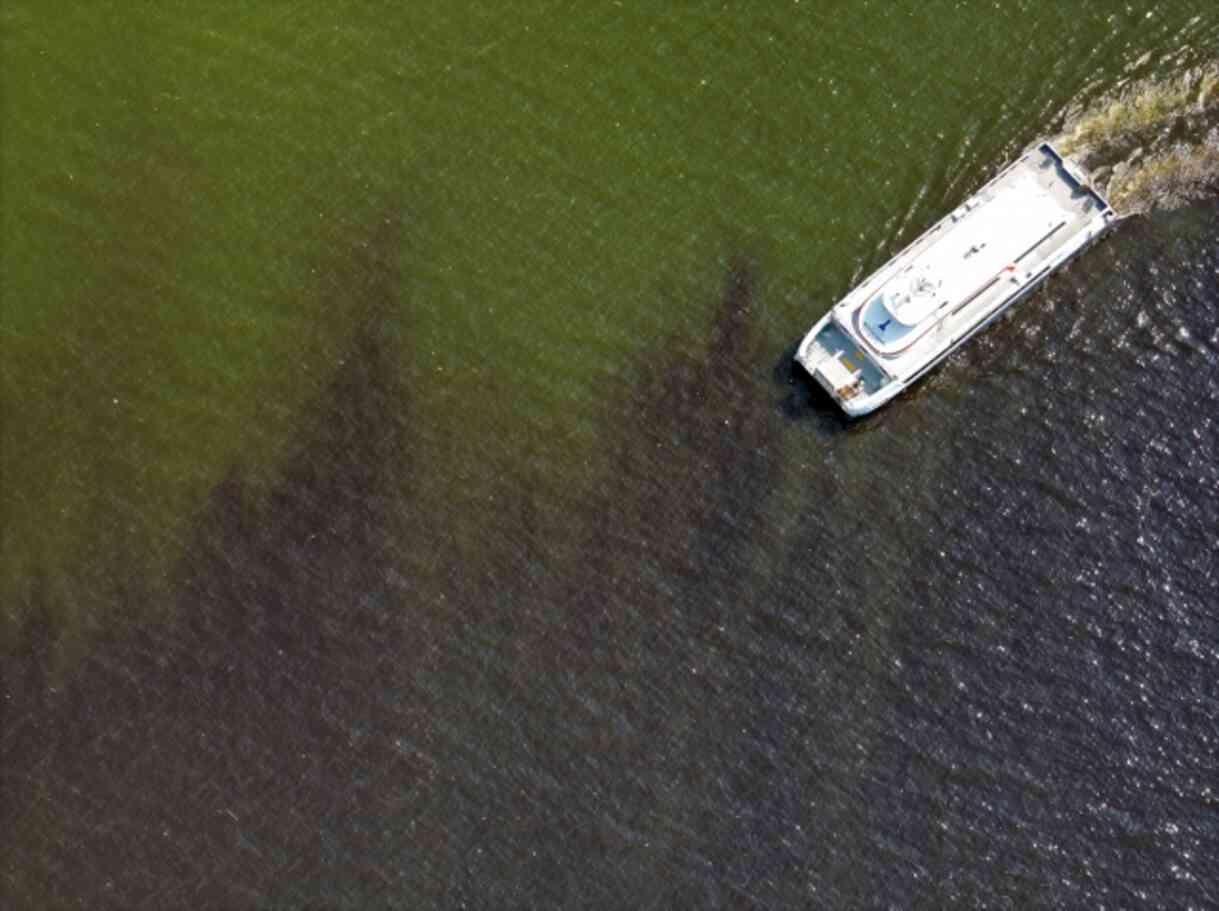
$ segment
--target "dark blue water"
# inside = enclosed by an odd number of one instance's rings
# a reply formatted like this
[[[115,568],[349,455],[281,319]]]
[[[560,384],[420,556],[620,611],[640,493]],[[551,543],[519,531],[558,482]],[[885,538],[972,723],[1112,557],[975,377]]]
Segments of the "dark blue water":
[[[98,598],[130,617],[63,674],[51,669],[58,634],[44,577],[28,585],[25,641],[4,667],[2,890],[10,907],[424,908],[1215,907],[1219,900],[1219,212],[1213,203],[1128,221],[903,398],[873,418],[848,427],[764,339],[758,265],[731,264],[710,338],[659,340],[627,381],[607,385],[603,438],[611,470],[593,494],[510,474],[480,511],[480,536],[445,535],[446,518],[417,493],[412,385],[397,368],[410,327],[379,301],[398,280],[373,246],[364,265],[367,318],[333,378],[302,419],[277,481],[252,481],[237,468],[214,492],[190,532],[167,593],[118,568]],[[169,597],[168,619],[148,624],[146,603]]]

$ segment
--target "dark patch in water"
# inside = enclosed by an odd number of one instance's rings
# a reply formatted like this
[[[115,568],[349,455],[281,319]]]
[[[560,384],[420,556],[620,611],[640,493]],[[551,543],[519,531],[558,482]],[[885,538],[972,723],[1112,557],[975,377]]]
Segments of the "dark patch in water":
[[[401,801],[428,768],[383,732],[403,728],[402,712],[383,697],[419,652],[427,616],[405,617],[393,608],[395,552],[411,542],[400,510],[410,481],[409,397],[404,396],[395,319],[399,230],[391,218],[370,242],[356,246],[364,319],[334,378],[309,413],[280,479],[264,491],[251,488],[236,469],[213,492],[186,544],[174,587],[174,621],[110,632],[58,692],[47,689],[45,672],[53,640],[36,592],[24,649],[5,669],[4,692],[21,700],[6,705],[2,759],[7,797],[5,866],[10,896],[54,908],[84,897],[132,908],[154,899],[163,906],[230,907],[331,863],[326,830],[350,851],[349,876],[374,881],[377,874],[360,861],[377,835],[363,829],[361,820],[402,811]],[[111,610],[127,618],[150,615],[139,603]],[[399,787],[378,788],[388,774]]]
[[[646,833],[663,824],[664,793],[698,770],[688,760],[730,733],[731,713],[707,731],[672,732],[647,708],[651,692],[692,671],[691,639],[714,649],[751,579],[737,569],[758,528],[777,462],[774,421],[759,404],[751,275],[745,266],[732,269],[708,350],[697,354],[663,345],[617,408],[615,471],[603,496],[584,506],[590,531],[579,561],[537,577],[536,518],[527,491],[509,499],[475,562],[428,537],[427,522],[412,514],[410,396],[403,380],[396,314],[398,229],[391,221],[370,243],[352,246],[351,276],[360,279],[361,323],[337,373],[309,410],[277,480],[255,486],[236,468],[215,488],[188,538],[173,584],[173,620],[111,630],[57,690],[47,680],[56,631],[35,585],[23,645],[4,669],[5,879],[17,901],[57,907],[78,900],[233,907],[273,894],[290,903],[325,890],[339,869],[346,891],[364,903],[391,890],[423,902],[529,894],[563,896],[552,870],[576,845],[597,861],[606,895],[654,895],[667,859],[648,850]],[[443,564],[442,585],[416,584],[407,568],[419,561]],[[116,614],[147,617],[137,580]],[[490,821],[482,833],[465,830],[479,802]]]
[[[580,508],[587,535],[577,557],[531,588],[524,562],[516,585],[496,593],[504,614],[495,634],[512,633],[488,645],[496,660],[482,656],[484,684],[445,700],[479,732],[479,741],[458,750],[471,756],[465,787],[475,795],[468,803],[485,808],[488,826],[464,839],[467,856],[452,871],[452,903],[504,907],[527,895],[531,904],[558,906],[582,903],[640,906],[663,895],[704,905],[721,887],[712,881],[671,879],[671,871],[690,862],[674,853],[673,833],[696,832],[703,846],[731,843],[740,822],[714,808],[727,794],[741,800],[764,780],[741,772],[716,781],[704,759],[750,724],[735,705],[694,726],[702,705],[733,686],[732,662],[716,660],[731,651],[729,630],[748,620],[738,611],[760,579],[741,569],[763,526],[767,495],[778,471],[778,425],[764,406],[764,387],[755,371],[762,346],[754,325],[753,278],[747,265],[731,269],[707,349],[692,351],[678,339],[667,340],[640,367],[637,380],[616,399],[607,436],[613,449],[612,469],[602,493]],[[711,869],[723,861],[709,853],[694,862]],[[656,711],[658,694],[672,694],[667,711]]]
[[[878,434],[842,434],[818,448],[775,413],[754,318],[750,269],[732,269],[706,346],[669,338],[607,402],[605,484],[585,501],[509,480],[478,520],[475,541],[445,537],[444,518],[418,514],[411,467],[428,437],[413,428],[393,313],[395,269],[354,256],[370,302],[343,366],[319,396],[277,481],[259,487],[235,472],[212,493],[175,578],[175,620],[113,632],[60,688],[44,670],[56,638],[52,615],[33,610],[22,659],[4,664],[2,880],[18,905],[373,906],[579,907],[900,906],[962,907],[1207,906],[1215,870],[1216,621],[1214,407],[1219,391],[1213,320],[1214,208],[1129,225],[1049,284],[1021,311],[967,348],[954,369],[970,379],[953,397],[933,388],[896,406]],[[133,583],[125,616],[146,616]]]
[[[23,601],[21,564],[47,563],[43,605],[61,622],[72,622],[70,603],[86,600],[110,584],[109,567],[139,561],[138,571],[148,573],[156,561],[149,552],[144,516],[156,483],[158,444],[146,418],[157,411],[163,387],[180,381],[179,355],[167,341],[167,333],[203,332],[182,294],[175,269],[192,245],[192,213],[210,189],[198,158],[180,142],[145,126],[106,124],[127,134],[117,147],[131,151],[96,164],[105,179],[85,181],[61,171],[37,178],[41,192],[58,203],[39,213],[36,231],[43,232],[65,266],[48,287],[56,289],[46,308],[60,346],[58,356],[48,358],[46,345],[17,344],[5,348],[5,379],[14,381],[0,426],[0,560],[0,599]],[[11,613],[0,613],[0,654],[4,651]],[[56,490],[56,508],[47,509],[45,498],[30,491]],[[34,338],[45,330],[35,322]]]
[[[829,436],[847,429],[852,424],[829,396],[794,359],[801,343],[797,340],[784,350],[772,371],[773,385],[785,391],[779,403],[779,410],[788,420],[796,422],[811,422],[821,436]]]

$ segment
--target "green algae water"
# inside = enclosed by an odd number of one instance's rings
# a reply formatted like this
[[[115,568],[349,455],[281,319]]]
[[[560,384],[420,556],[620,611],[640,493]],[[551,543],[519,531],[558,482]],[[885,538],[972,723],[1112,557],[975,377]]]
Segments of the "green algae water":
[[[647,905],[806,907],[921,896],[931,903],[1137,904],[1139,885],[1123,879],[1123,844],[1154,842],[1149,907],[1207,901],[1196,858],[1214,846],[1213,795],[1157,766],[1135,785],[1070,782],[1072,728],[1026,765],[988,753],[975,721],[968,752],[947,720],[957,688],[1013,745],[1052,715],[1056,681],[1004,629],[1044,644],[1106,626],[1086,605],[1142,603],[1179,619],[1215,592],[1202,557],[1214,540],[1188,506],[1216,426],[1183,402],[1214,401],[1213,281],[1216,15],[1211,3],[685,3],[664,11],[638,3],[76,3],[58,9],[12,0],[0,12],[0,407],[0,647],[6,661],[3,788],[16,798],[0,878],[20,908],[205,893],[214,906]],[[849,429],[803,396],[785,366],[791,346],[833,301],[1035,139],[1056,135],[1117,149],[1101,162],[1148,214],[1027,305],[1038,312],[953,360],[966,373],[935,377],[883,418]],[[1120,640],[1106,660],[1129,676],[1108,717],[1133,719],[1118,732],[1083,714],[1085,757],[1147,734],[1125,648],[1138,624],[1119,612]],[[1128,453],[1138,500],[1076,498],[1100,451],[1124,465],[1121,427],[1138,428],[1180,472]],[[1180,361],[1202,387],[1143,410],[1103,395]],[[1035,581],[1006,574],[1030,549],[1063,553],[1117,516],[1114,540]],[[968,810],[974,797],[1012,808],[1018,780],[1051,803],[1066,792],[1077,823],[1012,809],[1013,829]],[[1014,661],[1003,681],[972,679],[945,645],[931,665],[911,663],[926,629],[977,646],[977,666]],[[1213,641],[1161,631],[1195,683],[1214,669]],[[991,684],[1026,695],[1026,722],[976,695]],[[1067,452],[1063,473],[1029,477],[1005,452],[1036,465]],[[99,872],[91,881],[55,873],[81,851]],[[1066,590],[1074,605],[1036,627],[1030,617]],[[1156,214],[1157,179],[1191,208]],[[952,776],[985,755],[978,794]],[[1178,709],[1214,721],[1214,690]],[[1005,502],[978,465],[1026,492]],[[1174,806],[1141,804],[1154,782],[1173,793]],[[1002,566],[953,537],[969,527]],[[938,598],[999,613],[932,612]],[[871,894],[859,857],[884,858]],[[190,780],[185,817],[167,812]],[[100,869],[119,842],[136,853]],[[990,881],[987,856],[1009,863]]]
[[[662,15],[627,6],[513,2],[501,11],[460,4],[294,6],[211,5],[175,14],[149,4],[80,4],[53,18],[18,2],[4,11],[4,568],[8,626],[16,621],[12,583],[41,568],[52,572],[67,610],[75,574],[130,559],[172,560],[176,532],[234,460],[270,472],[305,395],[332,372],[364,304],[351,260],[392,219],[402,227],[382,255],[400,259],[402,280],[385,304],[411,323],[409,358],[437,460],[435,497],[478,501],[506,465],[588,484],[572,466],[596,464],[597,401],[606,378],[622,375],[634,355],[667,333],[698,339],[728,257],[756,257],[766,281],[764,327],[776,344],[795,336],[846,283],[1030,140],[1065,106],[1135,67],[1178,66],[1213,51],[1215,23],[1190,4],[1059,13],[1053,5],[949,14],[934,3],[909,12],[884,4],[782,4],[734,13],[712,3]]]

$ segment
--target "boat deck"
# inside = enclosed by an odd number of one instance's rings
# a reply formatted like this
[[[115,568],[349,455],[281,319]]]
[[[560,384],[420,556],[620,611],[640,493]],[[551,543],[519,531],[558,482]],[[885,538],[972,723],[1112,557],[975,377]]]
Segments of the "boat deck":
[[[862,382],[861,391],[862,395],[870,395],[885,386],[890,380],[878,367],[874,361],[860,350],[860,345],[833,323],[829,321],[816,336],[807,340],[801,350],[801,357],[806,358],[808,363],[816,363],[837,354],[849,372],[860,371]]]
[[[1106,225],[1098,216],[1111,211],[1103,199],[1050,146],[1043,144],[1029,151],[850,294],[834,310],[834,319],[850,347],[863,349],[883,366],[883,372],[901,380],[912,377],[1001,312]],[[885,312],[874,302],[882,292],[924,275],[936,299],[930,302],[928,316],[912,327],[882,322]]]

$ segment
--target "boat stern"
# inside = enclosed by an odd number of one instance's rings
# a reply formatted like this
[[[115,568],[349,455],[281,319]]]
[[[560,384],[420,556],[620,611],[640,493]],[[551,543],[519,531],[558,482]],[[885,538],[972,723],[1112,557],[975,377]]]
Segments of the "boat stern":
[[[827,314],[808,333],[797,350],[796,359],[808,373],[834,400],[845,413],[853,417],[868,413],[896,394],[899,388],[844,330]]]

